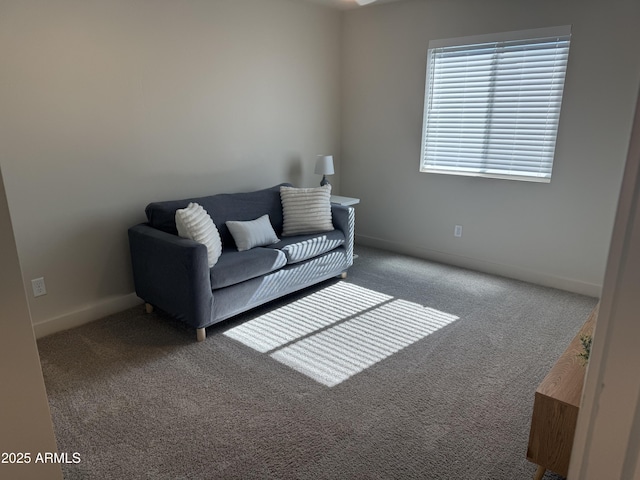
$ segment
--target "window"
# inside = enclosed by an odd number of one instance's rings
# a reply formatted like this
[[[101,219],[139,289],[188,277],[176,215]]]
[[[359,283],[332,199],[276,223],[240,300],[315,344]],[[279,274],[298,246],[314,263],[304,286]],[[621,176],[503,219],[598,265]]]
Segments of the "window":
[[[430,41],[428,52],[421,160],[421,171],[426,172],[544,182],[550,182],[570,41],[570,26],[498,34]]]

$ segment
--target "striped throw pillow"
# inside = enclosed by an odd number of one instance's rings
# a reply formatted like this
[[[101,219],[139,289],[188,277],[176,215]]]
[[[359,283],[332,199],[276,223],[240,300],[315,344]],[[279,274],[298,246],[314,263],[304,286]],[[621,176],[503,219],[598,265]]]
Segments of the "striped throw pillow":
[[[331,185],[328,184],[324,186],[313,188],[298,188],[282,186],[280,189],[280,193],[283,211],[283,236],[289,236],[331,231],[334,230],[332,220],[330,199],[331,191]]]
[[[177,210],[175,216],[176,226],[180,237],[187,238],[203,244],[207,247],[209,269],[217,263],[222,251],[221,239],[218,230],[210,216],[202,206],[196,203],[189,203],[186,208]]]

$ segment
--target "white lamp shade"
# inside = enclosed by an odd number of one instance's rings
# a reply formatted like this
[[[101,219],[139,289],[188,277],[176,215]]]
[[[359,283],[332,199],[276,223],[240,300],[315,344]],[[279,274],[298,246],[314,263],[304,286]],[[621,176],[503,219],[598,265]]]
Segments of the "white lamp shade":
[[[321,175],[333,175],[334,171],[333,156],[329,155],[318,155],[315,168],[315,173]]]

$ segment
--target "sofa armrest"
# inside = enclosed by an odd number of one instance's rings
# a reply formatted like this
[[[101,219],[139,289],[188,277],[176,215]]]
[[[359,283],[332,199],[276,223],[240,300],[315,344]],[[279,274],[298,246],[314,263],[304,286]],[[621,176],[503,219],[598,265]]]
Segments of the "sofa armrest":
[[[345,242],[344,246],[347,253],[347,268],[353,264],[354,239],[355,235],[355,210],[353,207],[334,204],[331,205],[334,228],[343,231],[345,238]]]
[[[143,223],[129,228],[128,233],[136,294],[145,301],[178,318],[195,328],[201,328],[212,324],[213,299],[207,256],[207,250],[205,245],[164,232]]]

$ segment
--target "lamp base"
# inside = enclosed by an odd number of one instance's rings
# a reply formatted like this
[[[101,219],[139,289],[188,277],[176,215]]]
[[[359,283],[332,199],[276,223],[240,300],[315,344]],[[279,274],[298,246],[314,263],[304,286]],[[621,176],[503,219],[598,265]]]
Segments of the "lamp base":
[[[320,186],[330,185],[330,183],[326,177],[326,175],[323,175],[323,178],[320,183]]]

